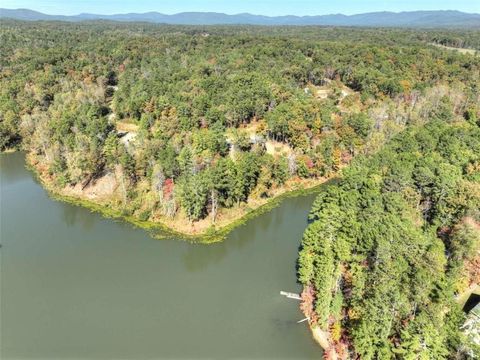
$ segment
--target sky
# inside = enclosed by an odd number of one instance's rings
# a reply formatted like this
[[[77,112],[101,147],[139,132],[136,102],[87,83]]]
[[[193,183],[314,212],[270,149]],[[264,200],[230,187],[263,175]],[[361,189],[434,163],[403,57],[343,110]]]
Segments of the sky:
[[[0,7],[13,9],[18,8],[26,8],[49,14],[68,15],[73,15],[85,12],[100,14],[109,14],[135,12],[139,13],[153,11],[169,14],[190,11],[199,11],[204,12],[208,11],[232,14],[246,12],[271,16],[284,15],[319,15],[341,13],[348,15],[376,11],[395,11],[393,12],[420,10],[456,10],[473,13],[480,13],[480,0],[347,0],[156,0],[62,0],[0,0]]]

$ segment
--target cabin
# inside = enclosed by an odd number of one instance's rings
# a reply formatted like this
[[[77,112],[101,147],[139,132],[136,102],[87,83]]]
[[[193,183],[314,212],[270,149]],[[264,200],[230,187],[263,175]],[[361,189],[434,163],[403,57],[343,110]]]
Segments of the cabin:
[[[463,308],[463,309],[467,315],[467,319],[466,320],[462,327],[462,329],[467,336],[477,345],[480,346],[480,293],[474,291],[470,295],[467,300]]]

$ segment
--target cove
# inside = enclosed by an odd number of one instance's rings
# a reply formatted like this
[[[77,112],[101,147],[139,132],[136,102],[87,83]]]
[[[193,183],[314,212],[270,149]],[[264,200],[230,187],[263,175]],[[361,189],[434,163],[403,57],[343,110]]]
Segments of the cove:
[[[321,350],[314,342],[306,325],[295,323],[302,318],[297,301],[280,296],[280,290],[300,292],[295,269],[298,248],[302,234],[307,224],[306,219],[315,195],[287,198],[277,207],[251,220],[231,232],[223,242],[206,245],[172,239],[154,240],[143,230],[122,222],[105,218],[84,208],[52,200],[25,167],[24,153],[0,154],[0,237],[2,246],[0,250],[0,359],[138,359],[189,358],[228,359],[234,358],[277,359],[312,359],[321,357]]]

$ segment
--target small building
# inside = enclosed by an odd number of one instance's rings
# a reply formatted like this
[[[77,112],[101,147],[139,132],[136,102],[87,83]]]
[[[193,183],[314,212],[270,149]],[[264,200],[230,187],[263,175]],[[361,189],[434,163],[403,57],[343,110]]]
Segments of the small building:
[[[475,345],[480,346],[480,295],[478,294],[472,293],[468,299],[463,309],[467,314],[467,318],[465,322],[462,327],[462,329]]]

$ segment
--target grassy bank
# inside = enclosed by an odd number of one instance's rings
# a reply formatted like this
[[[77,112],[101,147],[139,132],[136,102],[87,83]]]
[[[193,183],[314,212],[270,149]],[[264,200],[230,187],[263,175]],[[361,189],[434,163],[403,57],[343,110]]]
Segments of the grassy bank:
[[[6,153],[4,154],[13,153],[17,151],[18,151],[18,149],[13,147],[11,148],[7,148],[1,151],[0,153]]]
[[[48,192],[50,197],[56,200],[67,202],[73,205],[84,207],[105,217],[125,221],[136,227],[146,230],[153,238],[177,238],[189,241],[203,243],[211,243],[222,241],[232,230],[257,216],[269,211],[277,206],[285,199],[290,197],[303,196],[314,193],[319,192],[322,186],[329,182],[334,181],[336,178],[326,178],[310,184],[313,186],[305,186],[301,185],[295,189],[286,190],[266,200],[262,203],[252,204],[240,209],[235,209],[235,213],[233,217],[205,228],[195,233],[189,232],[188,229],[178,230],[166,223],[159,221],[142,220],[133,215],[126,215],[122,209],[115,208],[106,203],[100,203],[79,197],[66,194],[36,166],[31,156],[26,155],[26,165],[28,169],[34,173],[36,178]]]

